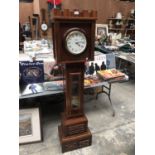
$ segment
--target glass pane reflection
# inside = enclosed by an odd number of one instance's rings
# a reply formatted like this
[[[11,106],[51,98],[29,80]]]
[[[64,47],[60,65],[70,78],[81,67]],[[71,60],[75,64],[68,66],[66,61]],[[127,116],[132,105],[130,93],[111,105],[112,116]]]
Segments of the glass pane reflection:
[[[79,88],[80,82],[80,80],[79,75],[73,75],[72,78],[71,83],[72,81],[71,88],[72,86],[71,91],[71,101],[72,109],[76,109],[80,107],[80,96],[79,98],[80,89],[79,91],[80,86]]]

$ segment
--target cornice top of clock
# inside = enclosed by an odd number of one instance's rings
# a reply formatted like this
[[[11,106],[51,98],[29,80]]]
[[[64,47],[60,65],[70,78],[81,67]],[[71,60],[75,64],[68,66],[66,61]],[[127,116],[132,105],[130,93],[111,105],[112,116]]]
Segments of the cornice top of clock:
[[[93,10],[89,11],[88,10],[84,10],[80,11],[76,9],[72,11],[68,9],[61,10],[55,9],[53,9],[52,15],[52,19],[61,19],[74,20],[72,19],[76,20],[80,19],[81,20],[85,20],[87,19],[92,20],[96,20],[97,18],[97,11]]]

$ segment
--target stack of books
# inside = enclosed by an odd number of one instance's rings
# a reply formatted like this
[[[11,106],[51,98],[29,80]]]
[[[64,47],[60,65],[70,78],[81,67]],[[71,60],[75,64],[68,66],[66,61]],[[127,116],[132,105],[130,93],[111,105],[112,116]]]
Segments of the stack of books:
[[[106,69],[108,70],[103,70],[97,71],[97,75],[104,80],[108,80],[115,79],[120,78],[118,79],[123,78],[121,79],[125,78],[125,74],[115,69]]]

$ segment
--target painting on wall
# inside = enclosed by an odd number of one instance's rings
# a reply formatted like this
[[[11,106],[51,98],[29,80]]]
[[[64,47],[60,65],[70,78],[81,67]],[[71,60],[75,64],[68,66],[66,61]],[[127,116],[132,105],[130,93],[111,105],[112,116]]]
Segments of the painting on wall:
[[[108,25],[106,24],[96,24],[96,30],[95,35],[98,36],[106,36],[107,38],[108,34]]]

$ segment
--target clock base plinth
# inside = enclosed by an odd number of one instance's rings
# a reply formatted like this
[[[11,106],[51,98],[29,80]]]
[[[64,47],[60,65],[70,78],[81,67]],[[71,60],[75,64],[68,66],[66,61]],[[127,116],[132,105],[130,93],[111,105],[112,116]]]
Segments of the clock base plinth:
[[[87,131],[88,125],[88,121],[85,115],[80,116],[71,118],[67,118],[65,115],[65,113],[62,113],[61,116],[61,124],[63,132],[64,137],[65,136],[69,136],[82,133]]]
[[[64,136],[61,124],[60,126],[58,126],[59,137],[62,149],[62,153],[69,151],[70,151],[81,148],[86,147],[91,145],[92,141],[92,135],[89,129],[87,129],[87,131],[82,133],[69,136]]]

